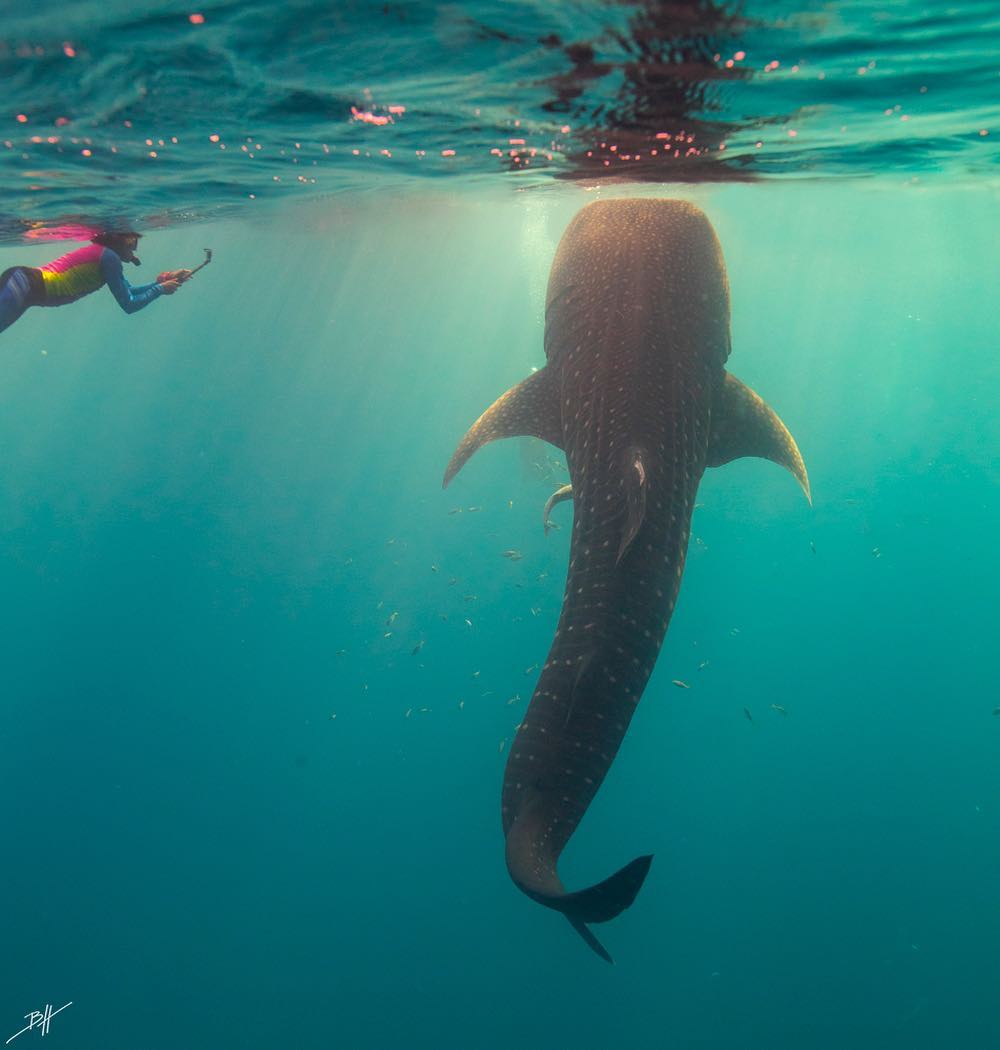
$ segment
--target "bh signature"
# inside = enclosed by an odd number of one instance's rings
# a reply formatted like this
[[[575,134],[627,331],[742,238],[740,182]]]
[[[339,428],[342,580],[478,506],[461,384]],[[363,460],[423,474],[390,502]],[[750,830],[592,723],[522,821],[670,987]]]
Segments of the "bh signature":
[[[52,1017],[66,1009],[73,1002],[68,1002],[59,1008],[54,1010],[51,1004],[46,1004],[43,1011],[32,1011],[23,1017],[29,1022],[25,1027],[6,1040],[5,1045],[9,1045],[21,1035],[36,1028],[41,1030],[41,1036],[48,1035]]]

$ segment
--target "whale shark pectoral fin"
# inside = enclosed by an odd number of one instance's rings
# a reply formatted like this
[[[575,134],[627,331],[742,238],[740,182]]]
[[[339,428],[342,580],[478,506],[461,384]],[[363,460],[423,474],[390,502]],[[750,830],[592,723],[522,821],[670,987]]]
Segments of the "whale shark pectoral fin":
[[[766,458],[788,469],[798,481],[808,501],[812,503],[809,481],[805,465],[794,438],[774,411],[757,393],[727,372],[719,394],[713,406],[712,420],[707,459],[707,466],[720,466],[737,458],[750,456]]]
[[[562,437],[559,398],[555,378],[543,367],[505,393],[474,423],[460,443],[446,469],[443,481],[444,488],[478,448],[494,440],[518,436],[534,436],[561,448]]]
[[[624,485],[626,500],[626,520],[615,564],[619,564],[640,530],[644,519],[646,506],[647,475],[642,450],[633,448],[628,451],[627,469]]]
[[[572,484],[567,484],[559,488],[549,497],[544,506],[543,511],[543,524],[546,535],[554,525],[549,519],[550,512],[556,504],[573,498]]]

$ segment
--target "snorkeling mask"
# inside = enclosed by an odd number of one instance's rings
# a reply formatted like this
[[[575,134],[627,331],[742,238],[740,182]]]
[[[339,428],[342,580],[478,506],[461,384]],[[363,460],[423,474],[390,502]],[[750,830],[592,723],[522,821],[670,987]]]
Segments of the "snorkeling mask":
[[[112,249],[123,261],[138,266],[142,263],[135,252],[138,246],[138,242],[141,235],[133,231],[114,231],[100,234],[92,238],[92,242]]]

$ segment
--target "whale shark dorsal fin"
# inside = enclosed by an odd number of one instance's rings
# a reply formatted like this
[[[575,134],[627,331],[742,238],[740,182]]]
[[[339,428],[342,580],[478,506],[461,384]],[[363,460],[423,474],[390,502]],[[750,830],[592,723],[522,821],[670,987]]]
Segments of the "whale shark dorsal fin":
[[[809,481],[805,465],[794,438],[774,411],[757,393],[727,372],[723,384],[713,406],[707,461],[708,466],[720,466],[737,458],[751,456],[766,458],[788,469],[798,481],[808,501],[812,503]]]
[[[555,378],[543,367],[506,392],[474,423],[460,443],[446,469],[442,487],[447,485],[476,450],[489,442],[503,438],[521,436],[534,436],[561,448],[562,438],[559,396]]]
[[[647,475],[642,450],[638,448],[630,448],[627,455],[626,475],[624,481],[626,500],[626,517],[625,526],[620,542],[615,564],[618,565],[636,537],[644,521],[646,506]]]

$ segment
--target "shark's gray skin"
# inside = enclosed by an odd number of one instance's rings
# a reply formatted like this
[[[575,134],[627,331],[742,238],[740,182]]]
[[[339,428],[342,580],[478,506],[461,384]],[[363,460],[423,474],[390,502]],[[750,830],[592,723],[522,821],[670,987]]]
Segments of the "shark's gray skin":
[[[507,392],[471,427],[446,468],[445,486],[479,446],[500,437],[537,435],[564,450],[571,481],[574,515],[567,580],[560,621],[530,704],[509,752],[501,798],[508,870],[517,886],[531,898],[564,914],[596,953],[612,961],[586,924],[611,920],[633,902],[653,858],[641,856],[599,884],[572,893],[563,889],[556,862],[609,770],[657,659],[680,587],[697,488],[704,470],[742,456],[763,456],[789,468],[809,497],[806,470],[794,440],[773,411],[756,394],[725,371],[730,345],[729,288],[720,244],[708,219],[696,206],[680,200],[628,199],[591,203],[575,216],[560,241],[549,277],[545,327],[546,366]]]

